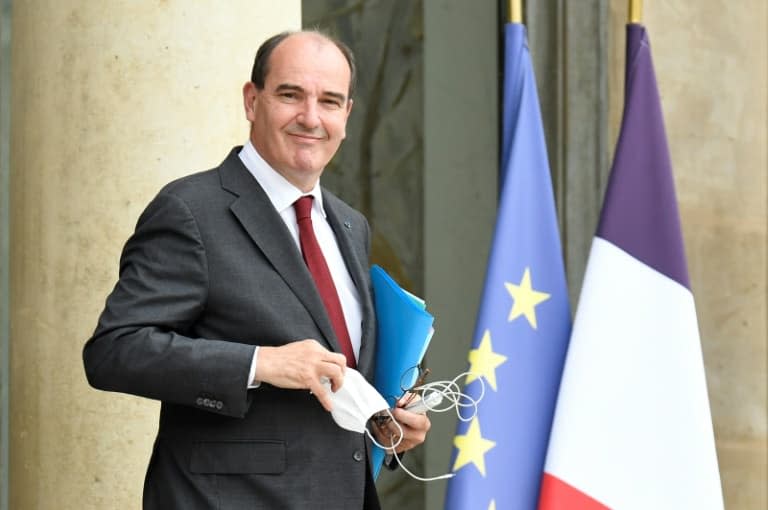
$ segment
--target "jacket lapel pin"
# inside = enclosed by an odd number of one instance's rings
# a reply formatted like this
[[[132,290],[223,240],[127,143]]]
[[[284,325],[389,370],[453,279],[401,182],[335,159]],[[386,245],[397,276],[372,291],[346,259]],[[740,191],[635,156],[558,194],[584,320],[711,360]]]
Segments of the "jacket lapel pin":
[[[352,226],[351,227],[351,222],[347,221],[344,222],[344,227],[351,230]]]

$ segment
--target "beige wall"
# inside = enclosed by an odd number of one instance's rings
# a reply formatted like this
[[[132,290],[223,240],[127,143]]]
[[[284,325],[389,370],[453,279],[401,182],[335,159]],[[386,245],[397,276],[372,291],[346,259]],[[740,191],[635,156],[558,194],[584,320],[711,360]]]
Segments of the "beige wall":
[[[157,405],[147,400],[95,391],[85,383],[80,349],[93,330],[104,299],[116,280],[119,252],[143,207],[162,185],[174,177],[220,163],[231,146],[245,141],[248,128],[242,114],[240,85],[248,79],[255,49],[268,34],[300,27],[300,1],[232,0],[227,2],[174,0],[152,1],[26,0],[13,2],[11,183],[12,234],[11,241],[11,509],[139,508],[142,481],[156,427]]]
[[[768,482],[766,430],[768,423],[766,364],[768,336],[767,263],[768,104],[768,4],[763,0],[703,0],[683,2],[646,1],[643,22],[649,31],[655,67],[663,105],[686,244],[692,286],[696,299],[725,502],[728,509],[768,508]],[[627,0],[611,0],[613,72],[610,91],[613,141],[616,136],[621,113]]]
[[[157,405],[142,399],[93,391],[84,380],[80,352],[116,276],[119,251],[147,200],[170,178],[217,164],[231,145],[244,141],[247,129],[241,113],[239,84],[246,79],[256,45],[271,32],[300,26],[300,1],[237,0],[228,2],[173,0],[48,1],[28,0],[13,2],[11,317],[11,509],[139,508],[141,483],[155,429]],[[645,1],[644,22],[649,29],[675,171],[693,289],[696,295],[726,505],[730,510],[768,507],[766,452],[767,236],[767,173],[768,7],[764,0],[681,2]],[[612,27],[611,127],[615,140],[621,112],[626,0],[610,0]]]

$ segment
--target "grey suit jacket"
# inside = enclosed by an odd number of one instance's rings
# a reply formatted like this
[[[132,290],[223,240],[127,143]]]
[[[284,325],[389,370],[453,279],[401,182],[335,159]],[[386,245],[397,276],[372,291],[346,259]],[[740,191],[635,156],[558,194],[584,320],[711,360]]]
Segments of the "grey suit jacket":
[[[86,343],[83,355],[88,381],[96,388],[133,394],[162,401],[158,434],[145,480],[144,507],[151,509],[290,509],[321,508],[345,509],[378,508],[378,502],[367,465],[365,436],[340,429],[308,390],[285,390],[266,385],[247,391],[249,369],[255,345],[276,346],[311,337],[335,352],[341,351],[318,292],[293,239],[262,189],[240,161],[237,146],[219,167],[174,181],[162,189],[142,214],[122,253],[119,280],[107,301],[92,338]],[[368,272],[369,228],[365,217],[323,189],[324,208],[361,299],[363,311],[362,341],[357,368],[371,381],[375,354],[375,320]]]

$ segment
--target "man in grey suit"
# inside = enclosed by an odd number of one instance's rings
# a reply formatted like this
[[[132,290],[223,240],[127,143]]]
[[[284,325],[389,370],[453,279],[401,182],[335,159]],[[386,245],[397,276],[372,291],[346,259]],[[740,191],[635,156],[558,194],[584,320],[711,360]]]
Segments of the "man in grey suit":
[[[355,366],[370,382],[375,364],[375,318],[368,272],[370,230],[364,216],[318,185],[321,173],[345,137],[345,125],[351,110],[355,67],[351,52],[341,43],[315,31],[274,35],[258,49],[251,80],[243,86],[244,111],[251,125],[249,142],[233,149],[219,167],[174,181],[163,188],[144,211],[121,256],[119,278],[83,354],[88,381],[96,388],[153,398],[162,401],[158,433],[145,480],[144,507],[152,509],[273,509],[292,508],[369,509],[380,507],[369,467],[365,435],[339,428],[330,416],[331,398],[320,380],[327,377],[334,392],[343,384],[346,366]],[[302,256],[305,231],[299,228],[293,202],[308,195],[311,223],[344,315],[340,327]],[[422,443],[430,424],[427,417],[396,408],[393,415],[404,429],[399,452]]]

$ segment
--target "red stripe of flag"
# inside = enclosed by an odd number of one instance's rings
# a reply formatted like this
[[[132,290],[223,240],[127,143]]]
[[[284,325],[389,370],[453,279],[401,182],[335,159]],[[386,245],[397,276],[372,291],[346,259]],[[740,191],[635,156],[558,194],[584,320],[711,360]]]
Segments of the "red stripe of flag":
[[[542,482],[538,510],[611,510],[606,506],[558,478],[545,472]]]

